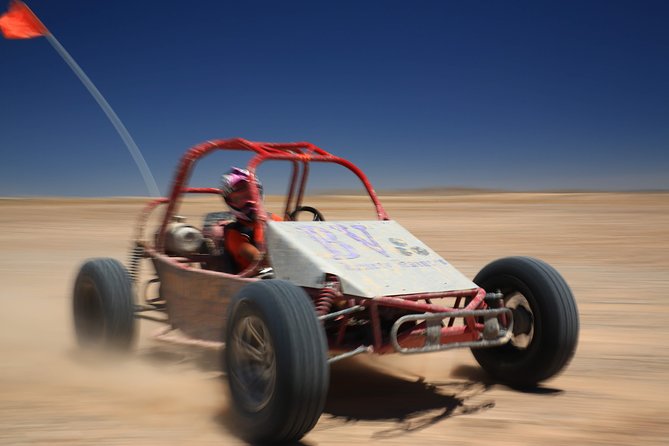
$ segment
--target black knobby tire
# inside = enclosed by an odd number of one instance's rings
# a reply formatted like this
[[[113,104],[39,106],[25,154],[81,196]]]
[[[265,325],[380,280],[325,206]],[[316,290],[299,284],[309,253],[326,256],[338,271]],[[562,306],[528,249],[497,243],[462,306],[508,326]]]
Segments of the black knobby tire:
[[[507,344],[499,347],[472,349],[472,353],[483,369],[495,378],[515,387],[531,387],[559,373],[569,362],[573,356],[577,345],[579,329],[579,320],[576,304],[570,288],[560,274],[551,266],[540,260],[527,257],[510,257],[497,260],[489,264],[480,271],[474,279],[475,283],[490,293],[499,290],[505,295],[505,303],[508,307],[510,299],[522,299],[530,311],[520,310],[531,316],[524,318],[531,323],[531,338],[526,345],[519,346],[515,341],[516,336]],[[518,339],[528,335],[518,335]]]
[[[73,296],[73,308],[75,332],[79,346],[86,348],[97,348],[121,351],[131,349],[135,336],[134,298],[130,276],[124,266],[115,259],[99,258],[86,261],[81,268],[75,282]]]
[[[329,383],[329,367],[327,361],[327,344],[323,328],[316,316],[312,302],[302,289],[288,282],[279,280],[263,280],[247,285],[234,297],[228,309],[225,339],[224,361],[239,435],[251,442],[286,442],[298,440],[314,427],[323,411]]]

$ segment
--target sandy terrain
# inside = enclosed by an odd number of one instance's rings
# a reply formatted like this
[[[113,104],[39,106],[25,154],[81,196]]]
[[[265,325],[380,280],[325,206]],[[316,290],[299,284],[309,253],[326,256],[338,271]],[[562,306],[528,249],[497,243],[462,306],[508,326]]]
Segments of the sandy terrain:
[[[644,445],[669,443],[669,275],[669,194],[483,194],[384,197],[388,213],[470,277],[490,260],[511,254],[541,257],[562,272],[574,291],[582,320],[578,352],[566,371],[534,392],[524,393],[487,381],[468,350],[409,357],[360,358],[341,362],[333,368],[330,394],[325,412],[314,430],[303,439],[304,445],[365,444],[447,444]],[[215,368],[215,356],[158,342],[150,337],[157,326],[143,323],[137,352],[128,359],[94,363],[76,351],[71,327],[70,296],[73,279],[83,259],[101,256],[126,260],[134,222],[143,203],[142,199],[78,200],[0,199],[0,444],[124,445],[243,444],[228,431],[225,382]],[[331,198],[328,217],[363,204],[353,197],[351,205]]]

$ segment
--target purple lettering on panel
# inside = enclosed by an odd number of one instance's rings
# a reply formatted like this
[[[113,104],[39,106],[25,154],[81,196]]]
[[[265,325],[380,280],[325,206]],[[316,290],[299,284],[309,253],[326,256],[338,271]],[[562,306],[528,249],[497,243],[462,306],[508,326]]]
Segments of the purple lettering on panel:
[[[303,226],[298,229],[306,232],[311,239],[317,242],[327,250],[332,256],[336,260],[351,259],[358,258],[360,255],[353,247],[346,243],[339,240],[333,232],[321,227],[307,226]]]
[[[355,224],[348,227],[339,223],[338,225],[331,225],[336,229],[345,234],[350,238],[368,248],[373,250],[386,257],[390,257],[383,247],[373,238],[364,225]],[[352,230],[353,228],[361,234],[359,234]]]

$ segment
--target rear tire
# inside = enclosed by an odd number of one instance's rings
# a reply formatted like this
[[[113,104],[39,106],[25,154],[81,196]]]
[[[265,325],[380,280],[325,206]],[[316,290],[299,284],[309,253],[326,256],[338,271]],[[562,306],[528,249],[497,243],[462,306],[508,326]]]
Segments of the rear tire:
[[[81,268],[75,282],[73,296],[73,302],[74,324],[77,341],[81,347],[123,351],[130,350],[135,337],[134,298],[132,288],[132,282],[125,267],[115,259],[100,258],[88,260]]]
[[[226,327],[224,359],[239,435],[251,442],[288,442],[298,440],[314,427],[324,408],[329,382],[329,367],[327,361],[327,345],[323,328],[316,316],[312,302],[302,289],[286,281],[274,280],[263,280],[247,285],[234,297],[229,307]]]
[[[523,321],[524,333],[515,333],[510,342],[500,347],[472,349],[472,353],[484,370],[495,378],[514,387],[531,387],[559,373],[570,361],[574,354],[577,345],[579,329],[579,320],[576,304],[571,291],[564,279],[553,267],[540,260],[527,257],[510,257],[497,260],[484,267],[474,278],[474,282],[488,292],[502,291],[506,307],[514,307],[514,319],[518,319],[517,329]]]

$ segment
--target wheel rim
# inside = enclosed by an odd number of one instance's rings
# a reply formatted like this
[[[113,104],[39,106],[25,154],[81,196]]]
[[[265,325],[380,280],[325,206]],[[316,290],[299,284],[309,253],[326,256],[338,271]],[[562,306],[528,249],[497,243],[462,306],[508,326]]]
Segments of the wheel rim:
[[[515,291],[505,298],[505,306],[513,310],[514,318],[514,333],[509,343],[518,349],[527,349],[530,345],[534,337],[534,315],[530,304],[527,298],[521,292]],[[526,328],[521,332],[516,331],[519,326]]]
[[[231,346],[231,355],[232,363],[230,368],[231,378],[239,389],[238,395],[239,401],[245,409],[251,412],[257,412],[263,409],[270,401],[274,393],[276,381],[276,356],[268,328],[262,319],[254,315],[250,315],[239,320],[233,329]]]

